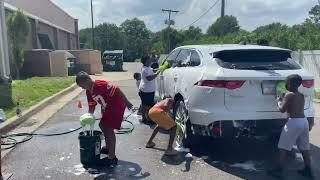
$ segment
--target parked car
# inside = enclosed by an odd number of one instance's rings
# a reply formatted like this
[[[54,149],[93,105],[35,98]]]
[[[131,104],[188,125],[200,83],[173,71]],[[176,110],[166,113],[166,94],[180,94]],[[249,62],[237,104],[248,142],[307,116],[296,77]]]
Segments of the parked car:
[[[303,82],[299,91],[305,95],[305,114],[308,118],[308,120],[313,121],[314,115],[314,109],[312,101],[314,94],[314,77],[303,69],[299,64],[292,60],[290,50],[273,47],[250,45],[196,45],[192,46],[184,46],[174,49],[163,62],[170,61],[172,65],[169,69],[165,70],[156,80],[157,88],[156,93],[156,97],[160,99],[166,96],[174,97],[176,104],[173,114],[181,132],[176,139],[188,147],[194,135],[221,137],[235,137],[243,135],[270,136],[275,134],[279,135],[283,126],[286,122],[286,115],[278,111],[276,99],[276,83],[283,81],[291,74],[298,74],[302,76]]]
[[[110,51],[104,51],[102,59],[103,63],[103,70],[106,71],[123,71],[123,50],[114,50]]]

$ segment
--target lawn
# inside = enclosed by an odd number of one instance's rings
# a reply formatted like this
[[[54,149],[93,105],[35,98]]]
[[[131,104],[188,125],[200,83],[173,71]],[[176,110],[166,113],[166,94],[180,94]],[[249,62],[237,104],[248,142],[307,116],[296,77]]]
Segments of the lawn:
[[[8,119],[14,116],[16,111],[16,105],[18,101],[21,109],[23,111],[38,103],[46,98],[51,96],[56,93],[68,87],[75,82],[75,77],[34,77],[29,79],[19,80],[14,80],[12,83],[12,96],[14,105],[9,106],[5,107],[6,118]]]
[[[316,99],[320,99],[320,90],[318,91],[316,91],[315,94]]]

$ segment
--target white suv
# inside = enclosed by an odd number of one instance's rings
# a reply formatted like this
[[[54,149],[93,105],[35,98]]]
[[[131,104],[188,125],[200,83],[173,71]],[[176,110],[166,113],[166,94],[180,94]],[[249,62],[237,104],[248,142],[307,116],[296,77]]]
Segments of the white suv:
[[[156,97],[161,98],[168,96],[174,97],[177,103],[174,112],[175,118],[181,130],[178,139],[187,146],[194,135],[221,137],[231,137],[248,134],[253,135],[266,135],[279,134],[288,117],[277,109],[276,94],[276,82],[283,81],[291,74],[299,74],[303,79],[303,84],[298,90],[305,95],[305,114],[309,121],[313,121],[314,111],[312,100],[314,95],[314,80],[313,76],[305,71],[301,66],[291,59],[291,50],[272,47],[249,45],[194,45],[179,47],[173,50],[164,61],[173,61],[172,67],[164,71],[156,80],[157,84]]]

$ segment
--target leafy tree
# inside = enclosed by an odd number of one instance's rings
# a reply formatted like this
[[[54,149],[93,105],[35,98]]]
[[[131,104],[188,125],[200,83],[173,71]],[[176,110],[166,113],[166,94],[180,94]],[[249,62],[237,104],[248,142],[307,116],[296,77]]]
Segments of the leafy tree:
[[[92,41],[91,28],[84,28],[86,29],[81,29],[79,32],[79,37],[80,43],[84,44],[83,45],[83,48],[87,49],[88,48],[92,48]]]
[[[182,32],[172,28],[166,28],[161,31],[161,39],[164,44],[164,46],[166,50],[166,52],[170,52],[172,49],[176,48],[178,44],[184,41],[184,37]],[[170,48],[169,50],[168,43],[168,38],[170,39]],[[170,33],[169,36],[168,36],[168,32]]]
[[[222,36],[226,35],[230,33],[238,32],[240,30],[240,26],[239,26],[237,18],[231,15],[226,15],[226,16],[218,18],[215,23],[210,26],[207,31],[208,35],[218,36]]]
[[[12,52],[11,63],[14,68],[15,74],[17,79],[20,79],[20,70],[23,64],[23,56],[24,48],[30,29],[30,23],[28,17],[24,15],[24,14],[20,9],[9,16],[7,20],[8,33],[10,41],[11,50]]]
[[[159,32],[153,33],[151,35],[151,52],[158,53],[166,53],[166,42],[164,42],[162,34],[162,31],[157,31]]]
[[[203,36],[202,31],[199,27],[190,26],[188,30],[186,30],[183,32],[184,36],[184,39],[187,40],[198,40]]]
[[[97,48],[101,51],[110,50],[115,50],[119,49],[123,50],[125,45],[125,37],[121,29],[114,24],[103,23],[95,27],[95,40]]]
[[[313,7],[309,12],[309,16],[312,22],[320,25],[320,5],[317,5]]]
[[[151,32],[147,28],[144,22],[144,21],[143,21],[136,18],[133,19],[124,21],[121,25],[122,30],[125,35],[126,48],[130,58],[131,59],[133,60],[139,58],[144,55],[149,53],[150,45],[150,36]]]

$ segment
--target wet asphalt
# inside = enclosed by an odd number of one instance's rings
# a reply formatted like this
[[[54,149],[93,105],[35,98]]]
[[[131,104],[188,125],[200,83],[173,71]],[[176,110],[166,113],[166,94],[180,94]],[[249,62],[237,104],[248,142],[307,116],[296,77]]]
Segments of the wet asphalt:
[[[103,166],[97,167],[83,168],[80,162],[78,132],[60,136],[46,137],[35,137],[29,141],[16,146],[3,160],[5,169],[13,173],[12,180],[43,180],[47,179],[62,180],[87,180],[92,179],[96,180],[113,179],[125,180],[128,179],[151,179],[160,180],[165,179],[169,180],[182,179],[254,179],[265,180],[274,179],[266,174],[266,170],[273,166],[275,162],[276,152],[276,140],[272,139],[256,138],[220,139],[214,139],[201,137],[197,137],[192,147],[189,152],[182,152],[175,156],[165,156],[164,152],[168,142],[168,135],[164,133],[159,133],[155,140],[156,147],[152,149],[145,149],[145,144],[152,132],[152,127],[140,123],[140,117],[134,114],[127,119],[134,124],[134,131],[129,134],[117,135],[117,143],[116,152],[119,162],[117,166],[111,167]],[[79,96],[58,112],[36,131],[38,133],[54,133],[68,131],[79,127],[79,116],[86,112],[86,108],[78,109],[76,105],[78,100],[86,101],[84,91]],[[288,179],[292,180],[304,179],[295,172],[304,165],[299,153],[297,157],[288,159],[288,166],[283,179]],[[140,102],[137,92],[134,80],[125,80],[116,82],[137,108]],[[314,169],[316,177],[320,178],[319,159],[320,161],[320,151],[319,144],[312,144],[312,150]],[[134,71],[138,68],[129,66],[129,71]],[[129,123],[123,123],[123,127],[129,127]],[[126,115],[131,114],[126,111]]]

